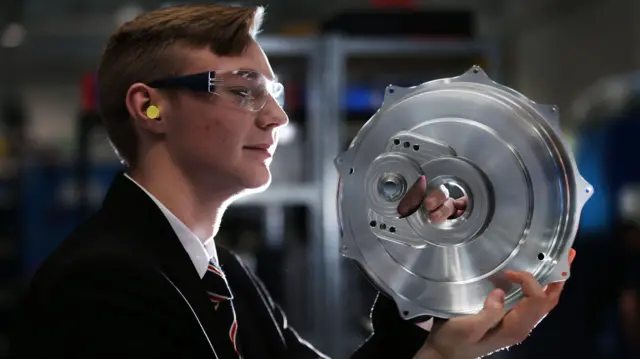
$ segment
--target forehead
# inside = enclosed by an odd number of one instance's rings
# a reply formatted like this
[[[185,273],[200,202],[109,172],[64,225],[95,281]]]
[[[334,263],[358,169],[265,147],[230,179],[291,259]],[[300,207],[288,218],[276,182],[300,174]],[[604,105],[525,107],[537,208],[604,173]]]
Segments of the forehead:
[[[253,70],[259,72],[269,79],[274,79],[275,76],[266,55],[261,48],[256,42],[252,42],[243,54],[238,56],[219,56],[214,54],[206,48],[194,49],[188,50],[187,59],[188,57],[186,73],[196,73],[214,70],[219,71],[229,71],[242,69],[247,70]]]

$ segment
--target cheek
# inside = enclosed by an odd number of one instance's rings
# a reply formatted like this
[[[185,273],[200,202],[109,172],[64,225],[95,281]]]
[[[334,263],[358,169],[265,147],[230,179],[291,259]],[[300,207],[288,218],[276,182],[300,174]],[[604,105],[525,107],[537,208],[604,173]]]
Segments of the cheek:
[[[174,135],[173,147],[181,147],[182,157],[189,157],[193,160],[200,158],[197,162],[208,162],[212,161],[217,162],[223,160],[227,162],[232,158],[238,157],[248,132],[251,128],[252,120],[243,112],[231,110],[196,100],[187,100],[182,103],[181,111],[172,123],[173,127],[170,132]]]
[[[214,117],[203,119],[203,120],[195,130],[202,140],[210,144],[208,147],[221,148],[228,148],[234,144],[235,140],[232,129],[230,129],[224,121]]]
[[[246,135],[246,126],[244,126],[246,120],[237,115],[220,113],[221,114],[203,116],[194,122],[194,126],[191,129],[192,140],[198,143],[199,149],[211,156],[227,158],[236,156],[239,152],[244,142]]]

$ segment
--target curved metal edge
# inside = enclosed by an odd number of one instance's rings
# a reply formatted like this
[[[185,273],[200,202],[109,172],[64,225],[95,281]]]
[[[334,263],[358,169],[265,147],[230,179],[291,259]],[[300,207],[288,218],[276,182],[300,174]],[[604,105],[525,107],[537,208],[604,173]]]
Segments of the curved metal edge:
[[[553,104],[539,104],[514,89],[501,84],[492,80],[484,70],[479,66],[475,65],[463,74],[457,77],[451,78],[451,82],[460,82],[479,83],[491,86],[513,95],[519,98],[530,105],[534,109],[541,114],[544,119],[553,127],[564,141],[564,137],[561,132],[559,110],[558,106]]]
[[[557,106],[553,105],[549,105],[539,104],[529,98],[520,92],[512,88],[499,83],[490,78],[488,74],[478,65],[474,65],[464,73],[462,75],[448,79],[451,82],[462,82],[484,84],[493,87],[509,94],[529,104],[536,109],[542,109],[546,113],[549,107],[551,114],[555,113],[550,119],[545,116],[548,122],[554,122],[559,123],[558,110]]]
[[[582,213],[581,212],[584,206],[592,196],[594,192],[593,186],[588,182],[578,173],[576,176],[576,195],[577,199],[576,204],[578,213]]]
[[[351,149],[343,152],[337,156],[334,160],[334,165],[336,169],[341,177],[346,178],[348,175],[353,174],[353,155],[354,151]]]
[[[538,111],[547,122],[560,134],[562,139],[565,140],[561,130],[560,123],[559,109],[557,105],[541,104],[531,103],[537,112]]]
[[[385,92],[382,104],[380,110],[385,109],[392,105],[396,103],[401,99],[407,96],[412,94],[416,89],[420,87],[420,85],[411,87],[404,87],[393,85],[389,85],[385,88]]]
[[[350,233],[344,232],[342,236],[340,241],[341,245],[340,249],[341,255],[347,258],[354,260],[358,262],[362,265],[364,265],[363,261],[364,259],[361,253],[358,248],[354,238],[352,237]]]
[[[565,249],[554,263],[553,270],[541,284],[543,285],[547,285],[551,283],[565,281],[569,279],[571,275],[571,270],[568,255],[570,249],[573,245],[575,238],[569,243],[567,243]],[[576,196],[575,206],[576,216],[579,218],[585,205],[593,194],[594,190],[592,185],[590,184],[576,171],[576,178],[575,182]],[[574,230],[577,233],[577,224]]]
[[[438,87],[445,84],[457,82],[480,83],[494,87],[510,93],[519,97],[526,101],[530,101],[526,96],[510,88],[493,81],[480,66],[474,65],[464,73],[458,76],[431,80],[415,86],[409,87],[404,87],[393,85],[388,85],[385,89],[384,99],[380,108],[376,114],[384,111],[400,103],[403,99],[411,97],[415,92],[423,92],[432,87]]]
[[[450,78],[450,82],[462,82],[481,83],[494,86],[501,88],[505,86],[499,84],[491,79],[488,75],[479,65],[474,65],[461,75],[454,77]]]
[[[443,319],[449,319],[454,316],[444,317],[443,318],[442,313],[436,313],[432,311],[427,310],[424,308],[416,305],[410,301],[394,293],[390,295],[393,300],[396,304],[400,317],[406,320],[416,321],[420,321],[424,318],[426,321],[431,317],[435,317]]]

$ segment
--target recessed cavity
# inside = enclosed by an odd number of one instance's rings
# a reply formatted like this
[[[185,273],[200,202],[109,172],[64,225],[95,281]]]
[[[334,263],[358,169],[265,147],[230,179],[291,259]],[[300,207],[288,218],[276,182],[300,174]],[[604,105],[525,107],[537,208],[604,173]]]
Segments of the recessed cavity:
[[[380,195],[383,199],[389,202],[394,202],[400,200],[405,193],[407,189],[407,185],[406,181],[402,175],[395,173],[386,173],[379,179],[377,188]]]

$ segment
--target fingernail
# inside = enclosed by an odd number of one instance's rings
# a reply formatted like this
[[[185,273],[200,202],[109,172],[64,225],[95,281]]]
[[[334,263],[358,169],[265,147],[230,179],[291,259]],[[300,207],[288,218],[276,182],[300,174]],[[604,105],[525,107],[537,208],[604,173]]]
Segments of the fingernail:
[[[576,256],[576,250],[572,248],[571,248],[569,252],[569,264],[571,265],[574,260]]]
[[[505,300],[505,293],[501,290],[496,290],[489,294],[489,302],[493,307],[498,308],[502,308],[504,304]]]

